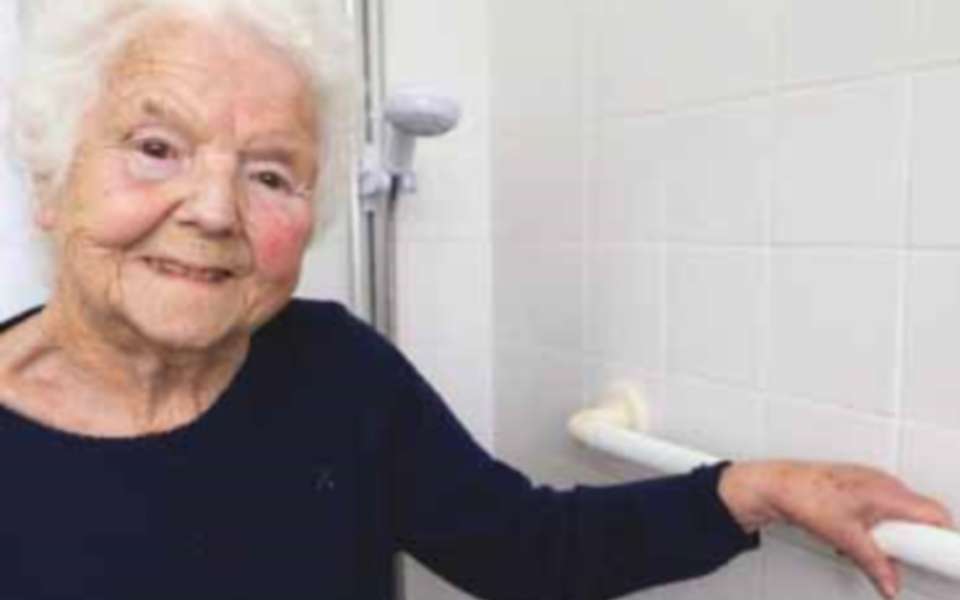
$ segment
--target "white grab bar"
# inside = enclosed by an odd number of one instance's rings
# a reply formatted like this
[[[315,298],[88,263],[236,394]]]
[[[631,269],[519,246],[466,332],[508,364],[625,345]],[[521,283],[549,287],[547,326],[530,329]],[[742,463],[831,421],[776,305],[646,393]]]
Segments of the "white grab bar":
[[[702,452],[655,438],[642,432],[648,430],[647,409],[639,390],[627,383],[617,383],[610,387],[598,407],[584,410],[574,415],[569,421],[568,427],[573,436],[588,446],[632,462],[652,467],[666,474],[680,474],[703,465],[714,464],[722,460]],[[874,538],[885,553],[904,562],[960,581],[960,535],[956,531],[903,521],[887,521],[876,526],[872,531]]]

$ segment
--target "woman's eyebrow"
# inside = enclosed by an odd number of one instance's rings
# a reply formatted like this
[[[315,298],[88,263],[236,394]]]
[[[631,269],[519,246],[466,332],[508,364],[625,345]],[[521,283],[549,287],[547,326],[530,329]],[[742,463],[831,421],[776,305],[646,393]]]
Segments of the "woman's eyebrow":
[[[138,99],[135,109],[137,113],[163,122],[171,123],[185,130],[190,130],[195,129],[197,125],[195,119],[191,119],[189,112],[183,110],[174,103],[169,100],[155,96],[148,96]]]
[[[297,151],[294,149],[282,146],[272,146],[243,150],[242,155],[243,159],[247,161],[255,161],[276,162],[286,164],[292,166],[296,163]]]
[[[311,145],[304,140],[302,142],[299,138],[288,142],[276,141],[255,145],[241,151],[241,157],[245,162],[254,161],[274,162],[286,165],[292,168],[300,166],[304,166],[310,155]]]

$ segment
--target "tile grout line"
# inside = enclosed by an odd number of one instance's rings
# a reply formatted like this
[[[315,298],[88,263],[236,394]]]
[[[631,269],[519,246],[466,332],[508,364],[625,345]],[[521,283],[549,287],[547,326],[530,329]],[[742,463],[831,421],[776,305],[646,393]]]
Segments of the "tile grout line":
[[[787,0],[778,0],[778,14],[775,22],[774,49],[775,76],[769,94],[770,109],[772,113],[772,144],[770,148],[770,182],[762,205],[763,215],[762,245],[764,261],[763,280],[761,285],[762,303],[761,329],[758,353],[758,374],[757,383],[759,388],[758,433],[759,452],[762,458],[768,459],[769,437],[767,426],[769,420],[771,396],[769,392],[772,367],[773,327],[774,316],[773,303],[773,242],[774,204],[779,188],[779,152],[782,128],[781,122],[782,96],[780,88],[786,69],[786,54]],[[768,596],[770,563],[769,550],[761,551],[758,570],[758,600],[766,600]]]
[[[778,76],[773,83],[777,92],[786,95],[839,91],[848,88],[879,83],[883,81],[912,76],[918,74],[932,73],[960,68],[960,56],[950,58],[938,59],[924,62],[904,64],[859,75],[791,83]],[[634,112],[612,110],[599,115],[600,120],[639,120],[692,113],[711,112],[762,100],[769,96],[769,90],[762,85],[744,92],[679,102],[671,106],[654,107]]]
[[[907,336],[909,269],[910,256],[909,243],[912,237],[912,228],[914,209],[914,179],[915,167],[914,162],[916,143],[916,78],[911,76],[907,81],[905,104],[905,145],[902,166],[902,187],[904,196],[902,207],[901,237],[903,246],[897,256],[897,292],[896,335],[895,348],[896,354],[893,378],[893,410],[896,426],[894,441],[894,472],[902,476],[903,468],[904,425],[903,421],[905,397],[906,391],[905,387],[907,352],[906,340]]]
[[[661,380],[660,397],[661,405],[669,405],[669,395],[670,383],[668,375],[668,366],[671,362],[669,356],[669,325],[672,312],[669,306],[669,277],[668,272],[671,263],[670,256],[670,245],[666,234],[667,226],[667,188],[663,173],[662,163],[658,162],[657,189],[657,227],[660,238],[656,260],[656,267],[658,271],[656,280],[659,287],[658,301],[660,305],[660,312],[657,333],[659,337],[657,345],[657,363],[653,370]]]
[[[581,0],[576,5],[579,18],[577,23],[579,57],[578,70],[580,77],[578,111],[579,109],[580,150],[579,223],[580,236],[579,287],[580,302],[579,327],[579,359],[581,367],[581,395],[579,405],[585,409],[589,403],[589,383],[586,376],[586,357],[588,318],[589,284],[591,275],[590,262],[591,249],[589,241],[587,200],[591,181],[593,154],[595,143],[591,137],[595,124],[590,122],[593,116],[592,93],[588,94],[587,90],[593,80],[592,59],[593,61],[592,46],[588,52],[588,37],[592,45],[593,33],[591,28],[595,21],[592,15],[589,0]],[[588,110],[588,95],[591,103]]]

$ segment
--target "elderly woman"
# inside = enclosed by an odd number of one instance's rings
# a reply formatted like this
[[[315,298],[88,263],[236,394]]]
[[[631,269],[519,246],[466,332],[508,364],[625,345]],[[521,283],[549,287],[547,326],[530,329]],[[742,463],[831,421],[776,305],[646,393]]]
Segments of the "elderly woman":
[[[5,321],[0,338],[0,470],[5,480],[0,541],[0,598],[263,598],[384,599],[391,596],[391,557],[403,549],[469,593],[493,599],[598,599],[709,572],[758,542],[758,528],[783,520],[810,530],[856,561],[888,596],[897,587],[897,573],[867,533],[880,519],[897,518],[948,526],[946,510],[882,473],[862,467],[791,462],[726,463],[678,477],[561,492],[539,487],[481,450],[410,364],[391,346],[337,304],[291,301],[303,256],[332,176],[332,158],[349,149],[351,87],[349,31],[331,0],[212,1],[110,0],[30,3],[23,73],[14,90],[14,138],[31,180],[36,222],[49,235],[56,266],[49,303]]]

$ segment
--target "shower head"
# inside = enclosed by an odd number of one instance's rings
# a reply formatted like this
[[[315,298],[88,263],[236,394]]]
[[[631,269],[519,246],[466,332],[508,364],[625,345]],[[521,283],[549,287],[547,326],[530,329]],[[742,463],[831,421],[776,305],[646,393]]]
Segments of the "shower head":
[[[384,113],[386,124],[386,140],[383,161],[387,170],[394,174],[408,174],[412,169],[417,137],[433,137],[443,135],[455,128],[461,118],[461,110],[458,102],[449,95],[434,88],[419,86],[410,86],[402,88],[390,95],[386,103]]]

